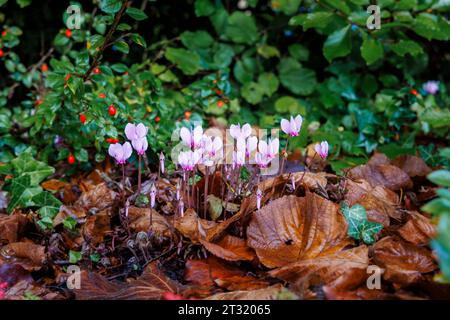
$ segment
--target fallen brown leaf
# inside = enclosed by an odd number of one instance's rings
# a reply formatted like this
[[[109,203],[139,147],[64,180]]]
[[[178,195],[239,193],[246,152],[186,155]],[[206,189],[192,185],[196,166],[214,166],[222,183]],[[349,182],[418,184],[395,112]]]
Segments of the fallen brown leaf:
[[[48,180],[42,183],[41,182],[41,187],[46,190],[51,191],[58,191],[65,187],[67,184],[67,182],[55,179],[50,179],[52,180]]]
[[[82,228],[82,233],[85,240],[91,244],[96,245],[104,241],[104,236],[112,232],[111,228],[111,224],[109,210],[104,210],[94,215],[88,217],[85,223]]]
[[[6,240],[10,243],[16,242],[19,238],[27,222],[27,219],[25,215],[17,211],[12,214],[13,215],[8,215],[0,214],[0,241]]]
[[[248,245],[254,248],[261,262],[269,268],[280,267],[290,263],[332,253],[340,250],[352,242],[347,236],[347,225],[343,216],[339,213],[337,205],[313,193],[308,192],[304,198],[300,198],[293,196],[288,196],[275,200],[254,213],[247,231]]]
[[[247,246],[246,240],[229,235],[225,235],[219,242],[215,243],[210,242],[200,239],[200,242],[209,252],[218,257],[228,261],[236,261],[245,260],[250,261],[255,258],[255,254],[253,250]]]
[[[45,247],[29,242],[14,242],[16,243],[11,243],[5,246],[0,249],[0,264],[2,259],[3,260],[8,263],[14,263],[18,264],[28,271],[35,271],[41,269],[46,260]]]
[[[160,214],[155,210],[148,208],[141,208],[132,206],[128,208],[128,214],[129,224],[132,231],[139,232],[148,232],[150,229],[150,218],[151,216],[152,224],[151,229],[156,235],[166,237],[171,237],[172,234],[170,225],[166,218]]]
[[[426,164],[423,159],[416,156],[408,155],[399,156],[392,161],[392,164],[398,167],[408,174],[411,177],[423,177],[427,175],[432,171]]]
[[[398,238],[389,236],[382,239],[374,245],[374,261],[380,266],[386,269],[383,275],[383,278],[388,281],[406,285],[418,282],[418,281],[423,280],[423,274],[431,272],[437,269],[437,265],[432,256],[431,252],[426,248],[420,247],[406,242]]]
[[[410,212],[408,221],[401,227],[397,231],[403,239],[415,245],[423,246],[429,244],[430,240],[435,237],[436,231],[436,227],[431,223],[430,219],[421,214],[417,212]]]
[[[254,290],[240,290],[231,292],[223,293],[218,293],[211,296],[204,300],[276,300],[284,288],[281,284],[277,284],[272,286],[265,288]]]
[[[94,186],[90,191],[84,192],[76,202],[75,205],[83,208],[87,210],[92,209],[90,208],[95,208],[99,211],[103,210],[112,205],[117,196],[117,193],[107,187],[106,183],[102,183]]]

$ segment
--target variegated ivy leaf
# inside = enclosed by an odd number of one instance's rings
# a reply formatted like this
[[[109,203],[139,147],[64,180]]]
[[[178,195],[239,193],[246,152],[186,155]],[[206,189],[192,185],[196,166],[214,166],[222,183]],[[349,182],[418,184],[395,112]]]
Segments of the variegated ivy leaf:
[[[348,235],[353,238],[357,240],[361,240],[367,244],[371,244],[375,242],[375,237],[383,228],[382,224],[375,222],[368,221],[367,216],[366,210],[363,206],[359,204],[349,207],[345,204],[341,205],[341,210],[348,224]]]

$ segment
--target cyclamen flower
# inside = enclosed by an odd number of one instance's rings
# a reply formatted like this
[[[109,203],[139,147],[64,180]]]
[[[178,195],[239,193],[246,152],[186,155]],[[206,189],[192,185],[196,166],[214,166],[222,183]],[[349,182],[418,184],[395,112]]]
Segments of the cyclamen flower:
[[[201,146],[203,135],[203,130],[201,126],[197,126],[192,131],[184,127],[180,129],[180,136],[185,145],[193,149],[195,149]]]
[[[156,195],[157,190],[156,189],[155,184],[152,184],[150,191],[150,198],[151,208],[154,208],[155,205]]]
[[[123,145],[119,143],[113,144],[110,145],[108,151],[109,155],[113,157],[117,162],[118,164],[122,164],[126,163],[126,160],[131,156],[132,152],[132,148],[129,142],[125,142]]]
[[[266,157],[266,156],[261,153],[257,152],[255,155],[255,162],[261,170],[263,168],[267,168],[271,160]]]
[[[187,151],[183,152],[180,152],[179,156],[178,157],[178,164],[182,167],[183,171],[192,171],[199,162],[201,158],[201,154],[197,151]]]
[[[203,150],[204,154],[208,157],[214,157],[217,155],[221,155],[221,152],[223,147],[223,143],[221,138],[216,136],[213,140],[212,138],[208,136],[204,136],[202,146],[203,144]]]
[[[279,141],[277,138],[273,140],[270,140],[269,138],[268,142],[261,140],[258,145],[259,151],[264,157],[266,157],[271,160],[272,159],[278,154],[279,150]]]
[[[295,191],[295,177],[293,174],[291,177],[291,184],[294,191]]]
[[[257,205],[257,209],[259,210],[261,206],[262,192],[258,187],[256,194]]]
[[[183,200],[180,200],[179,203],[179,208],[181,217],[185,216],[184,215],[184,204]]]
[[[250,157],[251,153],[257,148],[258,141],[257,137],[253,136],[252,136],[247,139],[241,139],[241,138],[237,140],[237,150],[240,151],[244,152],[246,157]]]
[[[290,121],[286,119],[282,119],[281,122],[281,127],[282,131],[292,137],[297,136],[298,136],[301,128],[303,119],[300,115],[297,115],[294,119],[291,115],[290,120]]]
[[[178,181],[176,187],[176,200],[179,201],[181,197],[180,195],[181,189],[181,181]]]
[[[139,155],[143,155],[147,149],[148,147],[148,143],[147,138],[146,136],[148,132],[148,128],[142,123],[140,123],[137,125],[129,123],[128,123],[125,128],[125,133],[128,140],[130,140],[133,147]]]
[[[327,141],[322,141],[321,143],[317,143],[314,148],[317,153],[323,159],[327,158],[329,149],[329,146]]]
[[[244,140],[251,135],[251,128],[250,124],[246,123],[248,124],[243,125],[241,129],[241,127],[240,124],[230,126],[230,134],[233,138],[237,140],[241,139],[245,139]]]
[[[165,157],[162,151],[160,154],[159,161],[160,159],[160,168],[161,174],[164,174],[165,170]]]
[[[423,88],[428,94],[435,95],[439,90],[439,81],[428,81],[423,84]]]
[[[232,158],[232,166],[234,170],[237,166],[239,168],[245,164],[245,156],[244,152],[240,151],[233,151]]]

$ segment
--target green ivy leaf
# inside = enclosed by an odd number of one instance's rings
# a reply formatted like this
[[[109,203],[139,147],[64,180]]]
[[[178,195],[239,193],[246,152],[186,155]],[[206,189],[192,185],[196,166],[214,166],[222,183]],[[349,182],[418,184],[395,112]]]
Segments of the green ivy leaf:
[[[81,252],[75,251],[70,250],[69,253],[69,263],[75,264],[81,260],[82,259],[82,255]]]
[[[12,180],[10,195],[11,195],[10,201],[7,208],[7,212],[10,213],[12,212],[14,208],[18,207],[25,206],[30,202],[33,197],[42,191],[42,187],[34,187],[31,185],[30,176],[28,175],[24,175],[19,177]]]
[[[38,194],[32,198],[32,202],[33,202],[35,206],[41,207],[38,211],[39,214],[41,218],[49,217],[49,218],[53,219],[58,213],[62,204],[58,199],[53,196],[50,192],[45,191]]]
[[[201,70],[200,59],[199,55],[197,53],[181,48],[174,48],[168,47],[165,53],[165,57],[171,62],[177,65],[177,66],[184,74],[189,75],[193,75],[197,73],[197,72]]]
[[[343,28],[332,33],[326,40],[323,47],[323,51],[324,55],[329,62],[338,57],[342,57],[347,55],[351,52],[352,44],[351,46],[350,30],[350,26],[348,26]]]
[[[30,180],[30,186],[34,186],[38,185],[41,181],[50,175],[54,173],[54,168],[46,164],[46,163],[35,160],[29,152],[23,152],[15,159],[11,161],[11,163],[16,172],[18,176],[29,176]]]
[[[376,222],[372,222],[367,220],[367,216],[365,208],[361,204],[356,204],[350,208],[345,204],[340,208],[348,224],[348,235],[353,238],[357,240],[361,240],[367,244],[371,244],[375,242],[375,236],[382,230],[383,226],[382,224]]]

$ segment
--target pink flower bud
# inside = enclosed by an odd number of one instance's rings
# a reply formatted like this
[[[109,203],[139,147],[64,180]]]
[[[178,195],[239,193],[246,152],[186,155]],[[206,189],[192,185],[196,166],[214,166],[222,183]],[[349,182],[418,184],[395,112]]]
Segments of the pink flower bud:
[[[322,159],[326,159],[328,155],[329,147],[328,142],[326,141],[322,141],[321,143],[317,143],[315,146],[315,150],[319,155]]]
[[[159,160],[160,158],[160,168],[161,174],[164,174],[165,168],[165,157],[163,153],[161,151],[160,155]]]
[[[258,187],[256,194],[257,202],[257,209],[259,210],[261,206],[262,192]]]

